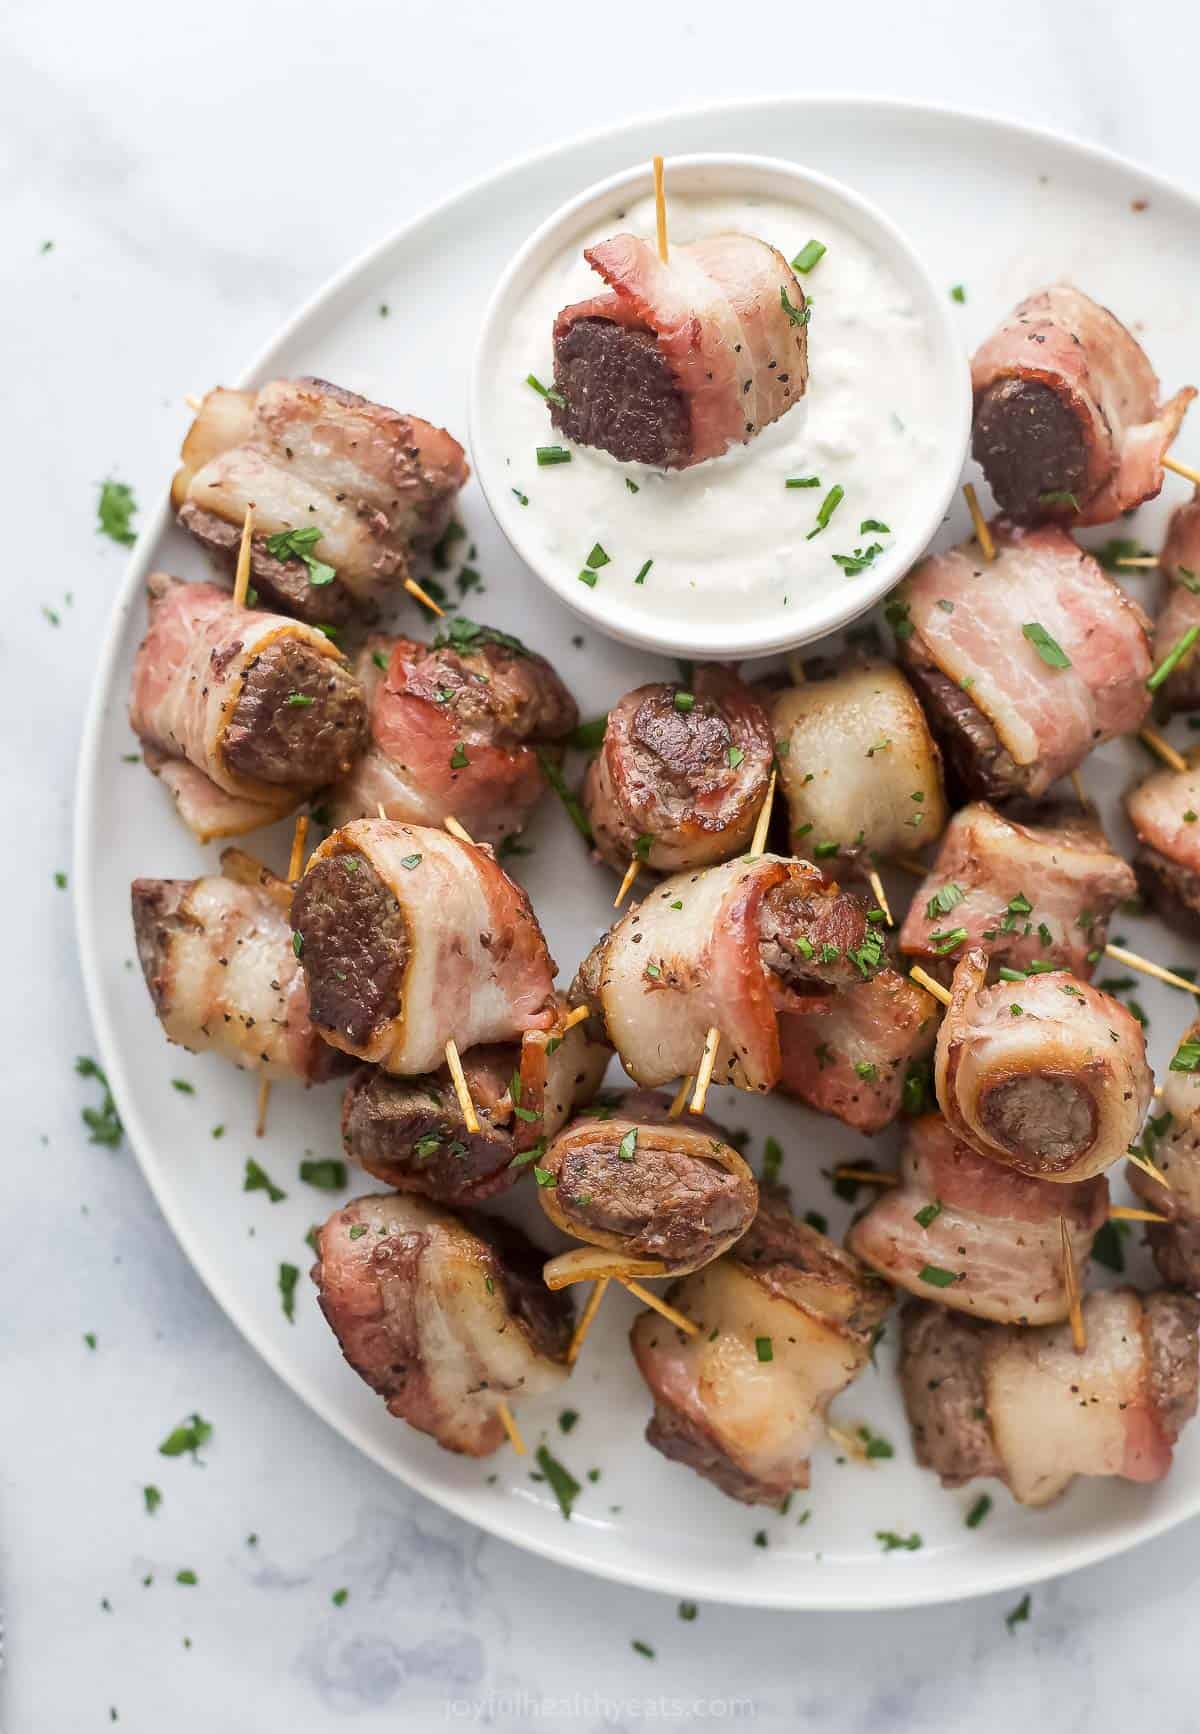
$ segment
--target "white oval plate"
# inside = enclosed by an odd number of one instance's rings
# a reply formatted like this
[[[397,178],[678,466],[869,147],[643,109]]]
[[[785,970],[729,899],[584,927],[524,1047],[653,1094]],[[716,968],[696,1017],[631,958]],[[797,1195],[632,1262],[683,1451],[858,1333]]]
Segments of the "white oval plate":
[[[101,1053],[141,1166],[179,1240],[217,1299],[271,1366],[325,1419],[403,1480],[481,1527],[561,1562],[644,1587],[721,1601],[816,1610],[908,1606],[1025,1584],[1111,1555],[1200,1511],[1200,1423],[1185,1434],[1171,1478],[1149,1490],[1117,1482],[1083,1482],[1048,1512],[1023,1512],[994,1484],[992,1515],[974,1531],[962,1521],[979,1487],[950,1495],[914,1466],[891,1364],[895,1323],[871,1370],[835,1406],[842,1424],[868,1423],[894,1443],[895,1457],[870,1467],[816,1457],[811,1495],[797,1495],[787,1516],[739,1507],[641,1441],[650,1403],[622,1341],[634,1307],[611,1291],[564,1402],[523,1406],[519,1417],[532,1449],[544,1438],[583,1486],[569,1524],[525,1461],[506,1451],[483,1464],[453,1457],[395,1420],[345,1366],[302,1278],[293,1325],[283,1317],[276,1285],[280,1261],[308,1268],[304,1233],[339,1201],[299,1182],[297,1164],[305,1150],[338,1156],[338,1091],[274,1090],[267,1137],[254,1140],[255,1081],[219,1061],[166,1047],[134,961],[127,888],[135,875],[195,875],[217,861],[184,834],[158,784],[121,757],[133,749],[124,714],[130,665],[143,624],[142,581],[154,563],[195,579],[207,574],[202,553],[169,524],[166,501],[138,541],[101,658],[82,750],[75,871],[83,971]],[[417,220],[345,271],[298,316],[246,375],[246,381],[310,371],[464,431],[469,359],[489,286],[537,223],[580,188],[655,152],[746,151],[799,160],[860,190],[907,230],[938,281],[965,285],[962,342],[971,346],[1022,293],[1056,274],[1072,276],[1142,333],[1167,388],[1188,382],[1197,361],[1188,285],[1200,278],[1200,207],[1180,191],[1103,152],[991,119],[877,101],[796,98],[644,120],[510,167]],[[525,635],[556,663],[589,716],[664,666],[584,628],[518,564],[472,483],[462,507],[487,593],[467,598],[467,611]],[[590,868],[562,812],[549,800],[531,828],[535,853],[514,863],[531,893],[565,977],[611,917],[612,876]],[[850,1217],[819,1171],[868,1151],[867,1140],[795,1106],[719,1092],[715,1110],[730,1127],[750,1126],[755,1164],[767,1132],[781,1139],[796,1204],[824,1213],[838,1236]],[[1088,761],[1086,781],[1112,823],[1120,788],[1146,765],[1138,748],[1121,742]],[[1184,995],[1148,983],[1138,996],[1152,1019],[1152,1055],[1161,1069],[1192,1009]],[[1131,944],[1169,964],[1187,962],[1187,950],[1153,922],[1122,923]],[[282,1204],[240,1189],[249,1153],[288,1191]],[[1153,547],[1182,484],[1168,477],[1168,499],[1144,510],[1135,528]],[[919,1532],[922,1548],[883,1555],[876,1531]],[[523,1196],[518,1209],[549,1244],[536,1203]],[[1184,432],[1180,456],[1200,457],[1200,424]],[[958,506],[942,537],[962,537],[966,515]],[[557,1424],[565,1402],[581,1416],[568,1435]],[[868,1147],[886,1162],[896,1141],[888,1135]],[[1150,1276],[1140,1251],[1129,1262],[1136,1281]],[[284,837],[264,845],[282,866]],[[350,1192],[378,1189],[352,1174]]]

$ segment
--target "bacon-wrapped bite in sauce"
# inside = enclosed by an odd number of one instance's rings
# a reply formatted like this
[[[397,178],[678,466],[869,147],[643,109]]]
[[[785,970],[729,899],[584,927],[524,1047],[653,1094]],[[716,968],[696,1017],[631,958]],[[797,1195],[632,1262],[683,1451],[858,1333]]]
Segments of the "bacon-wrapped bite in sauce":
[[[274,380],[256,391],[213,390],[206,395],[184,442],[171,493],[180,524],[231,568],[236,563],[247,506],[255,507],[250,582],[268,605],[312,623],[339,625],[354,617],[370,618],[409,574],[409,551],[431,547],[447,528],[458,493],[470,475],[462,447],[446,431],[315,378]]]
[[[1050,518],[1087,525],[1107,523],[1159,493],[1163,479],[1162,460],[1196,391],[1187,386],[1161,404],[1159,382],[1140,344],[1112,313],[1069,284],[1059,282],[1024,299],[979,348],[971,364],[975,399],[973,449],[1001,509],[1020,522],[1035,522]]]
[[[1103,1176],[1071,1185],[1056,1185],[1021,1174],[984,1157],[955,1135],[941,1116],[927,1113],[910,1124],[901,1157],[900,1186],[883,1192],[851,1228],[847,1247],[893,1285],[975,1316],[1010,1324],[1039,1325],[1060,1322],[1069,1316],[1069,1298],[1063,1260],[1060,1220],[1066,1223],[1074,1266],[1081,1280],[1094,1238],[1107,1216],[1108,1186]]]
[[[696,1070],[710,1026],[718,1026],[723,1037],[711,1081],[767,1092],[780,1080],[780,1013],[807,1006],[813,997],[873,976],[883,959],[883,942],[861,899],[830,886],[811,864],[764,854],[670,877],[605,934],[579,968],[571,999],[589,1005],[629,1074],[642,1086],[657,1087]]]
[[[1087,1349],[1077,1354],[1069,1324],[1024,1328],[973,1320],[931,1304],[911,1302],[903,1308],[900,1375],[918,1463],[939,1473],[943,1487],[955,1488],[981,1477],[1001,1479],[1019,1503],[1042,1507],[1062,1495],[1076,1475],[1115,1476],[1142,1483],[1161,1481],[1170,1469],[1174,1443],[1196,1410],[1199,1306],[1193,1297],[1164,1291],[1143,1294],[1124,1288],[1088,1294],[1082,1306]]]
[[[554,750],[579,722],[576,704],[549,663],[506,633],[457,617],[428,645],[406,638],[370,637],[358,658],[357,671],[367,696],[370,737],[366,752],[332,794],[334,823],[376,815],[381,805],[388,819],[437,826],[453,815],[480,842],[496,843],[524,827],[545,788],[536,749]]]
[[[1163,919],[1189,938],[1200,938],[1200,767],[1180,772],[1165,768],[1152,774],[1125,796],[1125,807],[1138,842],[1132,863],[1142,895]]]
[[[952,998],[938,1034],[935,1064],[936,1096],[951,1130],[989,1157],[1036,1178],[1063,1183],[1084,1180],[1102,1172],[1122,1156],[1133,1141],[1152,1098],[1154,1087],[1141,1026],[1119,1002],[1062,971],[986,987],[987,957],[974,949],[958,965],[951,985]]]
[[[974,541],[923,559],[887,604],[900,655],[945,754],[950,780],[972,799],[1038,798],[1058,779],[1079,766],[1093,747],[1142,725],[1151,700],[1145,683],[1152,670],[1148,623],[1142,611],[1063,530],[1052,526],[1026,532],[995,523],[996,560],[988,564]]]
[[[1155,625],[1154,656],[1157,668],[1193,627],[1200,626],[1200,495],[1173,511],[1158,563],[1166,581],[1164,600]],[[1159,688],[1158,699],[1170,713],[1200,710],[1200,654],[1193,650],[1185,652]]]
[[[906,1105],[906,1095],[914,1084],[923,1098],[926,1063],[936,1040],[939,1008],[930,993],[890,967],[883,967],[870,980],[840,990],[825,1000],[814,999],[801,1015],[786,1015],[780,1019],[781,1065],[779,1088],[817,1111],[835,1116],[862,1133],[875,1133],[890,1124]]]
[[[513,1185],[571,1116],[595,1097],[612,1052],[607,1045],[591,1040],[585,1027],[577,1025],[563,1033],[559,1027],[528,1032],[520,1042],[476,1047],[460,1057],[480,1130],[469,1132],[447,1067],[422,1077],[399,1078],[374,1068],[363,1068],[350,1083],[342,1102],[342,1131],[345,1154],[371,1174],[399,1190],[417,1192],[446,1204],[473,1204]]]
[[[945,980],[953,968],[952,954],[967,946],[985,951],[993,970],[1065,969],[1088,980],[1107,943],[1108,921],[1117,905],[1137,894],[1137,883],[1131,867],[1113,851],[1097,821],[1074,810],[1045,808],[1028,820],[1017,820],[980,801],[963,808],[952,817],[935,862],[916,894],[901,929],[900,950]]]
[[[289,908],[291,888],[263,869],[259,881],[240,870],[236,851],[227,851],[221,860],[226,873],[189,880],[137,879],[131,886],[132,917],[139,961],[157,1013],[169,1040],[196,1052],[213,1051],[273,1081],[296,1079],[308,1083],[320,1081],[345,1068],[342,1057],[322,1040],[310,1020],[306,987],[293,947]]]
[[[669,873],[725,860],[749,847],[767,787],[774,748],[765,709],[732,670],[716,663],[698,667],[690,683],[655,683],[627,693],[610,711],[600,751],[589,767],[582,795],[599,855],[622,875],[635,857],[659,872]]]
[[[873,656],[780,692],[771,703],[781,788],[787,802],[790,844],[798,853],[844,867],[864,856],[878,860],[913,851],[940,838],[947,819],[940,755],[917,699],[904,675],[890,662]]]
[[[646,1440],[670,1459],[689,1466],[729,1496],[746,1504],[780,1504],[789,1492],[809,1486],[811,1454],[823,1436],[828,1405],[865,1367],[880,1323],[892,1301],[891,1291],[848,1253],[791,1214],[785,1191],[763,1191],[755,1222],[729,1253],[671,1286],[667,1298],[700,1329],[687,1337],[651,1311],[640,1314],[630,1335],[635,1359],[656,1403]]]
[[[317,1261],[311,1270],[324,1316],[337,1337],[347,1362],[385,1401],[389,1412],[453,1451],[476,1457],[490,1455],[507,1438],[498,1408],[557,1389],[568,1376],[567,1357],[574,1311],[569,1297],[549,1292],[541,1281],[541,1254],[517,1229],[473,1212],[458,1216],[411,1195],[367,1195],[336,1211],[317,1233]]]
[[[602,448],[618,460],[677,470],[716,457],[778,419],[804,395],[807,379],[807,310],[803,291],[782,253],[756,237],[728,232],[671,248],[669,263],[661,261],[651,243],[624,233],[584,250],[584,257],[609,286],[609,291],[562,309],[554,323],[554,394],[548,401],[554,428],[572,442]]]
[[[169,788],[181,816],[201,842],[243,833],[278,820],[318,787],[348,772],[365,743],[366,711],[361,687],[340,652],[324,634],[293,619],[235,606],[227,593],[210,584],[189,584],[157,572],[148,581],[150,620],[134,664],[129,713],[131,726],[142,742],[144,762]]]
[[[463,1053],[480,1044],[509,1040],[533,1029],[552,1030],[557,1014],[553,985],[554,965],[525,893],[501,870],[488,846],[461,842],[446,832],[383,820],[357,820],[329,836],[314,853],[294,895],[292,915],[314,1023],[334,1046],[404,1077],[437,1071],[451,1039]]]
[[[1169,1064],[1158,1109],[1144,1132],[1144,1147],[1169,1184],[1165,1186],[1143,1169],[1131,1163],[1126,1171],[1130,1185],[1147,1207],[1169,1220],[1147,1224],[1145,1235],[1164,1281],[1200,1293],[1200,1019],[1185,1031]]]
[[[650,1092],[630,1092],[598,1116],[584,1112],[553,1137],[540,1160],[538,1200],[554,1225],[587,1246],[549,1261],[543,1276],[553,1288],[582,1277],[622,1272],[642,1277],[689,1273],[725,1253],[749,1228],[758,1206],[758,1189],[747,1163],[727,1141],[722,1128],[706,1116],[669,1118],[670,1098]]]

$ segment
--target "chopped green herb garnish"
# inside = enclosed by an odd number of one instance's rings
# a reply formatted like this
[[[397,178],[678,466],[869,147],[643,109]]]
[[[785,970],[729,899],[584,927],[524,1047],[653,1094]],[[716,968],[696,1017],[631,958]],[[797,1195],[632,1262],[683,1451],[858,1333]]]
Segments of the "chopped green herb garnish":
[[[764,1187],[777,1185],[781,1169],[783,1152],[778,1140],[772,1136],[765,1138],[762,1180]]]
[[[248,1192],[261,1190],[267,1193],[271,1203],[278,1203],[286,1197],[286,1192],[274,1183],[264,1169],[254,1158],[247,1157],[242,1190]]]
[[[1021,1600],[1005,1617],[1005,1625],[1010,1634],[1014,1632],[1017,1624],[1028,1621],[1030,1617],[1031,1605],[1031,1595],[1027,1592]]]
[[[467,767],[470,762],[463,744],[460,740],[455,746],[449,760],[449,768],[458,769]]]
[[[342,1587],[334,1591],[331,1596],[332,1605],[340,1608],[345,1605],[349,1597],[349,1592],[348,1588]]]
[[[744,751],[735,745],[730,745],[727,750],[726,757],[729,768],[736,769],[743,763],[745,756]]]
[[[929,933],[935,955],[944,956],[954,950],[969,937],[968,929],[962,926],[945,931],[934,930]]]
[[[97,533],[103,533],[119,545],[130,546],[136,541],[136,535],[131,524],[137,508],[132,490],[128,485],[109,479],[100,484]]]
[[[326,1190],[339,1190],[345,1187],[347,1182],[347,1168],[343,1161],[335,1159],[303,1159],[299,1165],[299,1176],[302,1181],[319,1189]]]
[[[792,269],[806,275],[820,260],[827,250],[825,245],[817,240],[811,238],[797,255],[792,259],[791,264]]]
[[[834,512],[844,497],[844,488],[839,484],[834,484],[825,497],[817,513],[814,529],[808,533],[807,539],[812,539],[826,528]]]
[[[1167,680],[1195,644],[1200,634],[1200,623],[1190,627],[1173,645],[1161,662],[1147,679],[1146,686],[1148,690],[1155,691]]]
[[[546,387],[531,373],[526,376],[526,383],[544,399],[562,408],[566,408],[566,399],[556,391]]]
[[[322,539],[323,532],[316,526],[306,526],[300,528],[277,533],[267,537],[265,545],[268,554],[279,560],[298,559],[304,564],[308,572],[310,586],[323,587],[332,583],[336,576],[335,568],[315,558],[311,552],[316,543]]]
[[[562,803],[573,825],[590,846],[594,840],[590,821],[580,802],[568,786],[559,765],[544,748],[536,748],[537,757],[544,775]]]
[[[537,1449],[536,1459],[548,1484],[555,1495],[564,1519],[570,1519],[574,1500],[581,1491],[581,1485],[557,1458],[543,1445]]]
[[[587,558],[586,564],[591,568],[598,569],[611,562],[610,557],[598,541],[593,546]]]
[[[1071,659],[1039,622],[1029,622],[1022,626],[1022,634],[1037,652],[1042,661],[1051,667],[1066,668],[1071,666]]]
[[[975,1500],[966,1514],[964,1521],[966,1526],[973,1529],[979,1527],[991,1510],[993,1502],[990,1495],[982,1494]]]
[[[755,1338],[755,1347],[757,1360],[761,1363],[769,1363],[773,1361],[773,1343],[770,1336],[760,1336]]]
[[[785,489],[806,489],[820,487],[820,476],[814,475],[805,477],[789,478],[785,480]]]
[[[950,296],[953,301],[959,304],[964,304],[966,300],[966,294],[965,287],[961,284],[956,284],[950,288]]]
[[[898,1550],[917,1551],[922,1545],[922,1537],[916,1532],[906,1536],[890,1531],[876,1531],[876,1538],[881,1544],[885,1553]]]
[[[1039,505],[1044,506],[1064,505],[1077,512],[1079,511],[1079,503],[1074,493],[1068,490],[1060,489],[1043,492],[1039,496]]]
[[[640,569],[634,580],[635,584],[640,585],[644,584],[645,580],[653,565],[653,559],[647,559]]]
[[[914,1214],[914,1220],[923,1228],[929,1228],[942,1211],[943,1207],[938,1199],[924,1206]]]
[[[289,1322],[294,1322],[295,1304],[295,1292],[300,1273],[298,1267],[286,1262],[281,1262],[278,1271],[278,1285],[283,1313]]]
[[[919,1280],[931,1286],[942,1288],[948,1287],[958,1280],[958,1274],[940,1267],[925,1264],[919,1273]]]
[[[189,1453],[195,1456],[211,1437],[214,1428],[197,1413],[193,1413],[188,1420],[171,1431],[158,1447],[159,1454],[168,1457],[174,1457]]]
[[[536,461],[539,466],[546,467],[570,462],[572,455],[569,450],[561,446],[538,446],[536,450]]]
[[[638,1136],[638,1129],[635,1125],[621,1139],[618,1148],[618,1158],[625,1162],[633,1162],[635,1158]]]
[[[102,1086],[103,1096],[100,1108],[87,1107],[81,1110],[81,1117],[89,1132],[89,1142],[112,1149],[118,1147],[123,1135],[123,1128],[105,1073],[94,1060],[86,1056],[81,1056],[76,1059],[75,1071],[82,1077],[95,1079]]]
[[[685,714],[693,711],[695,704],[695,697],[691,692],[676,690],[673,699],[674,710]]]
[[[579,750],[594,751],[603,743],[608,721],[607,713],[603,716],[584,722],[576,727],[569,738],[569,745]]]
[[[926,903],[926,919],[931,921],[947,914],[965,900],[965,892],[956,882],[951,881],[942,886]]]
[[[696,1603],[691,1601],[682,1601],[678,1604],[677,1615],[680,1620],[687,1622],[693,1622],[698,1616],[698,1607]]]
[[[143,1492],[145,1510],[148,1515],[154,1515],[162,1503],[162,1494],[159,1488],[152,1484],[144,1485]]]
[[[809,322],[812,312],[807,304],[800,308],[795,307],[788,297],[786,288],[781,285],[780,290],[780,298],[781,306],[787,315],[791,327],[806,326]]]
[[[195,1586],[198,1582],[198,1577],[195,1571],[189,1568],[183,1568],[177,1572],[175,1580],[178,1584],[186,1586]]]

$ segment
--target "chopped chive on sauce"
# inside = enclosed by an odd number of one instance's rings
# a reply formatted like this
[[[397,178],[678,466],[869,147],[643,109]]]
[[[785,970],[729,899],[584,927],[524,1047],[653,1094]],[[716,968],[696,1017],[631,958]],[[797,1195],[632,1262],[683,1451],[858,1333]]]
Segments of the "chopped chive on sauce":
[[[826,528],[834,512],[844,497],[844,488],[839,484],[834,484],[825,497],[818,511],[814,529],[808,533],[807,539],[812,539]]]
[[[595,588],[597,581],[597,573],[593,570],[585,568],[579,571],[578,576],[578,580],[586,585],[590,588]]]
[[[598,540],[593,546],[586,560],[586,565],[595,570],[600,568],[610,563],[610,557]]]
[[[825,254],[827,249],[824,244],[815,239],[810,239],[791,262],[792,269],[802,274],[810,272]]]
[[[951,287],[950,292],[950,297],[956,304],[965,304],[967,298],[965,288],[962,284],[958,284]]]
[[[543,385],[532,372],[527,375],[525,383],[529,386],[544,399],[560,407],[566,408],[566,400],[558,392]]]
[[[561,446],[538,446],[536,450],[536,461],[541,468],[570,462],[572,454],[569,450]]]
[[[811,310],[807,304],[798,309],[788,298],[786,287],[780,286],[780,301],[782,309],[786,313],[791,327],[803,327],[809,323],[811,316]]]
[[[785,489],[806,489],[820,487],[820,477],[814,474],[813,476],[789,478],[785,479]]]
[[[514,486],[511,491],[521,506],[528,506],[529,502],[529,496]]]
[[[653,559],[647,559],[641,567],[634,580],[635,585],[643,585],[653,565]]]
[[[966,1526],[973,1529],[979,1527],[986,1518],[991,1510],[993,1502],[991,1496],[982,1493],[973,1503],[966,1514],[964,1521]]]

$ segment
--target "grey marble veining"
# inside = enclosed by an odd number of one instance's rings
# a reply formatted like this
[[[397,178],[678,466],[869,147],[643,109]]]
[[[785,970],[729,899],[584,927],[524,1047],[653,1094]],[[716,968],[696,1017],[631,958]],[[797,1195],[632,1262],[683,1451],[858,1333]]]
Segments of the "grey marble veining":
[[[181,395],[237,372],[289,311],[352,253],[495,161],[663,103],[803,89],[862,89],[986,108],[1082,134],[1194,181],[1195,14],[1162,4],[1118,12],[1083,0],[992,8],[865,1],[840,15],[822,9],[610,6],[596,16],[535,0],[520,6],[355,0],[322,9],[274,0],[215,0],[186,14],[135,0],[99,6],[16,0],[0,17],[0,177],[4,206],[6,605],[0,616],[6,806],[5,1279],[0,1319],[0,1582],[8,1669],[0,1678],[0,1726],[9,1734],[61,1734],[112,1726],[187,1734],[455,1727],[625,1729],[690,1721],[868,1734],[1033,1728],[1112,1730],[1152,1719],[1156,1734],[1194,1728],[1200,1588],[1194,1524],[1117,1561],[1035,1590],[1030,1622],[1007,1631],[1008,1597],[890,1616],[767,1615],[708,1606],[688,1625],[670,1600],[569,1574],[471,1530],[392,1481],[314,1418],[256,1359],[202,1288],[160,1217],[129,1152],[88,1145],[78,1115],[97,1093],[72,1067],[92,1047],[74,956],[70,897],[52,877],[69,866],[73,764],[91,667],[124,554],[94,533],[95,484],[114,473],[150,503],[166,479],[183,425]],[[193,1409],[215,1423],[202,1464],[157,1455],[160,1438]],[[146,1482],[164,1494],[153,1518],[143,1508]]]

